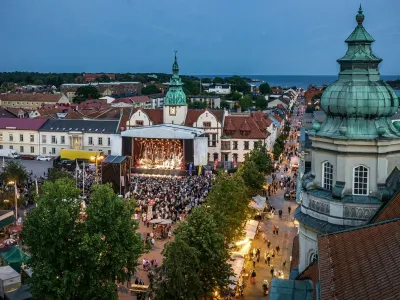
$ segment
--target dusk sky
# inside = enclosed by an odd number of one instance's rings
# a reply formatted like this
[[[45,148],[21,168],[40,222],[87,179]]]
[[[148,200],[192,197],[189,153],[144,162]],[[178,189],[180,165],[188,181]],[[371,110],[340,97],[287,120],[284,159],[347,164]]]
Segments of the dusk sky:
[[[2,0],[0,6],[0,71],[75,72],[170,72],[174,50],[178,50],[181,73],[197,75],[211,74],[230,75],[333,75],[338,73],[337,59],[344,55],[346,48],[344,41],[356,26],[355,16],[361,0],[255,0],[251,1],[237,0],[71,0]],[[364,26],[376,41],[373,45],[374,53],[385,60],[381,64],[381,75],[400,75],[400,22],[398,16],[400,9],[400,0],[363,0],[362,4],[365,16]]]

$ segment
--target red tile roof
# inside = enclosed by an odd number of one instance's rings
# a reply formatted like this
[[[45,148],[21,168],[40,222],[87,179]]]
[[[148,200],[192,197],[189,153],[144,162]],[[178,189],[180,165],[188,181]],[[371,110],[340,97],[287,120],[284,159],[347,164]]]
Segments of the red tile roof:
[[[233,131],[232,132],[236,130],[236,129],[233,124],[231,119],[230,118],[225,127],[226,132],[227,131],[231,131],[229,132]]]
[[[112,104],[121,103],[133,104],[134,103],[143,103],[151,101],[149,100],[151,99],[147,96],[134,96],[132,97],[121,98],[115,99],[112,103]]]
[[[251,129],[248,123],[247,124],[247,119],[245,119],[243,124],[241,125],[240,130],[240,131],[244,131],[247,132],[251,131]]]
[[[53,94],[31,93],[10,93],[8,94],[1,94],[0,96],[0,100],[5,101],[12,101],[31,102],[57,102],[61,99],[62,95],[60,94]]]
[[[197,121],[201,114],[203,114],[205,111],[205,109],[188,109],[184,125],[187,126],[193,126],[194,123],[197,122]]]
[[[318,261],[316,260],[310,264],[296,279],[301,280],[308,280],[310,279],[313,283],[313,300],[317,300],[317,284],[319,281],[319,276]]]
[[[373,220],[374,224],[375,223],[392,219],[400,217],[400,192],[399,192],[385,205],[383,207],[378,213]]]
[[[227,131],[227,135],[231,136],[231,138],[236,139],[264,139],[268,136],[263,132],[262,132],[252,117],[247,115],[237,115],[233,116],[225,116],[224,131]],[[229,122],[232,122],[233,126],[236,130],[232,132],[228,128]],[[242,128],[249,129],[249,131],[245,131],[239,130]]]
[[[361,299],[365,300],[374,299],[399,299],[400,293],[400,239],[399,235],[400,229],[400,220],[396,219],[389,222],[383,222],[346,231],[322,236],[318,237],[318,251],[320,279],[320,287],[321,299],[337,299],[356,300]]]
[[[146,113],[149,118],[153,123],[153,125],[159,124],[163,124],[163,109],[149,109],[135,108],[132,113],[134,113],[140,109],[142,112]]]
[[[38,119],[18,118],[0,118],[0,129],[13,128],[13,127],[17,130],[37,130],[48,120],[46,119]]]

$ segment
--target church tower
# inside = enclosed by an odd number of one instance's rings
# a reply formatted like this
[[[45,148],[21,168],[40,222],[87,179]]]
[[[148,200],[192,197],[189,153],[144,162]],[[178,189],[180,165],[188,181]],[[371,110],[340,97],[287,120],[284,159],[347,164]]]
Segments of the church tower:
[[[374,40],[363,26],[364,16],[361,6],[356,17],[357,26],[346,40],[348,47],[346,54],[338,60],[340,72],[337,80],[327,87],[321,98],[321,106],[327,116],[325,121],[321,124],[317,122],[313,123],[314,134],[309,135],[312,141],[312,167],[311,172],[303,176],[300,195],[300,205],[295,212],[295,217],[299,222],[299,241],[300,249],[299,272],[303,271],[317,254],[317,235],[341,230],[366,224],[383,203],[389,199],[398,187],[400,173],[396,166],[400,164],[400,126],[393,124],[390,117],[398,110],[399,100],[392,88],[380,78],[378,67],[382,59],[374,55],[371,46]]]
[[[176,51],[175,53],[175,59],[172,68],[173,73],[171,78],[168,92],[166,93],[163,110],[163,115],[164,123],[183,125],[185,121],[187,113],[187,109],[186,96],[182,89],[182,84],[181,80],[179,76],[179,68],[177,60]]]

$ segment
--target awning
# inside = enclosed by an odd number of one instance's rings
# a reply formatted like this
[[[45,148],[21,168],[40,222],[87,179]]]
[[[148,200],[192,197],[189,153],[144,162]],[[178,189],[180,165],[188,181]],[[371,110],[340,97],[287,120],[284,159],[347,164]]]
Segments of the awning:
[[[258,210],[263,210],[265,206],[266,202],[266,198],[259,195],[253,197],[251,203],[250,201],[250,206],[255,209]]]
[[[114,163],[118,164],[124,161],[126,157],[127,156],[118,156],[108,155],[104,161],[102,162],[105,163]]]
[[[0,228],[4,228],[4,227],[9,225],[15,222],[16,220],[14,216],[9,216],[11,217],[8,217],[0,221]]]
[[[246,238],[250,239],[254,239],[256,232],[257,231],[259,222],[255,220],[249,220],[246,225],[245,229],[246,233]]]

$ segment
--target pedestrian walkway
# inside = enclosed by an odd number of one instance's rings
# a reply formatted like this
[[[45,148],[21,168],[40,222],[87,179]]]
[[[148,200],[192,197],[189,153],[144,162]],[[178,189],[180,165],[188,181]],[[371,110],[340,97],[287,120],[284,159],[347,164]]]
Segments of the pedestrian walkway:
[[[263,294],[263,280],[268,280],[269,285],[271,284],[272,276],[270,272],[272,265],[276,272],[281,271],[283,272],[283,278],[289,278],[290,266],[290,258],[292,251],[292,242],[297,233],[297,229],[294,225],[293,220],[293,212],[297,205],[294,201],[285,201],[283,197],[284,193],[284,190],[279,190],[276,195],[269,197],[269,203],[276,208],[276,211],[282,210],[283,212],[282,218],[279,218],[277,211],[273,217],[260,222],[261,228],[259,233],[252,243],[252,248],[261,248],[261,257],[255,268],[256,274],[256,280],[255,284],[251,283],[249,279],[247,280],[243,295],[245,299],[260,299]],[[270,249],[274,248],[279,244],[280,250],[275,258],[271,258],[270,267],[264,262],[264,254],[267,249],[267,245],[262,239],[262,233],[265,233],[266,237],[271,243]],[[253,269],[253,261],[246,260],[244,273],[247,273]],[[274,237],[272,228],[276,224],[279,228],[278,235]],[[291,206],[291,214],[288,213],[288,207]],[[283,267],[283,263],[286,259],[286,268]]]

